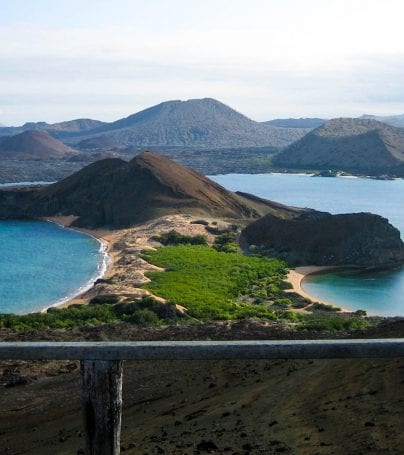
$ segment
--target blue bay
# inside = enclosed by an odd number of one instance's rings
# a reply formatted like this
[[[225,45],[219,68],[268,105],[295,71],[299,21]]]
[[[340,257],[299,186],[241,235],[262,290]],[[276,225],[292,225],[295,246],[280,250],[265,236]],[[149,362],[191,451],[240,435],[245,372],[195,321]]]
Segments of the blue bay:
[[[14,313],[21,314],[40,310],[77,293],[79,289],[85,286],[99,275],[102,267],[104,255],[97,240],[85,234],[61,227],[54,223],[38,221],[0,221],[0,313]]]
[[[370,212],[384,216],[401,231],[402,238],[404,231],[404,180],[377,180],[357,178],[330,178],[288,174],[229,174],[210,177],[232,191],[242,191],[252,193],[278,202],[301,207],[308,207],[333,213]],[[393,316],[398,315],[404,316],[404,268],[392,271],[373,273],[350,273],[326,274],[308,277],[303,284],[304,289],[312,296],[352,310],[363,309],[372,314],[376,314]]]

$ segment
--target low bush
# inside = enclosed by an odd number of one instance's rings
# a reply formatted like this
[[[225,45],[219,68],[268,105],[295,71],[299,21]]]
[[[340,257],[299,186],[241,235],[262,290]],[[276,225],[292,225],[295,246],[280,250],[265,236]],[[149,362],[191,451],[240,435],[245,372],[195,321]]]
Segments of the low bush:
[[[352,317],[341,315],[329,315],[314,314],[310,315],[300,315],[299,326],[298,324],[299,329],[313,331],[349,331],[368,328],[371,324],[369,322],[359,317]]]
[[[154,251],[145,251],[143,257],[153,264],[165,268],[165,272],[151,272],[147,275],[152,281],[144,286],[154,294],[186,307],[190,316],[200,319],[236,319],[254,316],[273,319],[274,315],[268,304],[269,300],[284,297],[284,293],[279,285],[286,277],[286,264],[280,260],[264,258],[250,257],[237,253],[225,253],[206,246],[188,246],[180,245],[161,248]],[[255,305],[241,302],[237,299],[245,295],[261,299]]]
[[[160,243],[165,246],[170,245],[180,245],[184,244],[195,245],[207,245],[207,240],[206,236],[202,235],[191,236],[183,235],[178,232],[174,230],[170,230],[172,231],[158,235],[152,237],[152,240],[158,241]]]
[[[329,312],[340,312],[341,310],[341,308],[331,305],[318,302],[314,302],[308,309],[308,311]]]
[[[98,303],[95,305],[72,305],[67,308],[60,309],[55,307],[46,313],[33,313],[25,315],[5,314],[0,314],[0,327],[18,329],[62,328],[70,328],[75,326],[88,325],[96,325],[106,323],[126,322],[139,325],[151,325],[169,321],[183,316],[176,309],[175,305],[169,303],[163,304],[150,297],[141,300],[122,303],[114,305],[107,303]]]

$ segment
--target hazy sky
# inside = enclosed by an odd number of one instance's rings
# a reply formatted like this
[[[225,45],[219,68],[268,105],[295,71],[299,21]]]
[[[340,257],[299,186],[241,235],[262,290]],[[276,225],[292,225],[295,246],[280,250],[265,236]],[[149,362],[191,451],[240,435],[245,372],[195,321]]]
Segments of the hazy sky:
[[[123,117],[164,100],[214,97],[256,120],[266,120],[277,117],[325,116],[355,116],[365,113],[404,113],[404,0],[89,0],[0,0],[0,122],[8,125],[41,120],[52,122],[82,117],[87,117],[110,121]]]

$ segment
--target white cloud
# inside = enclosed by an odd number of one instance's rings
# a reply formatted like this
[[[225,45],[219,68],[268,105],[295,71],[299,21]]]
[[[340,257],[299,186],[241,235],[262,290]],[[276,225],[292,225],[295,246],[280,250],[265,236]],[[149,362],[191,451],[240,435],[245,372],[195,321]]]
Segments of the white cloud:
[[[56,121],[71,116],[89,116],[112,120],[163,100],[212,96],[224,101],[253,118],[263,120],[278,116],[325,115],[358,115],[364,112],[404,112],[403,93],[401,86],[404,50],[404,42],[401,23],[404,12],[404,3],[396,0],[374,1],[348,0],[292,0],[276,1],[248,0],[191,2],[172,0],[168,3],[155,1],[152,6],[145,7],[143,2],[118,2],[122,11],[112,11],[108,21],[108,2],[99,2],[99,25],[84,7],[82,20],[76,16],[77,25],[58,23],[53,25],[55,17],[29,23],[16,22],[0,26],[0,82],[1,122],[7,123],[41,119]]]

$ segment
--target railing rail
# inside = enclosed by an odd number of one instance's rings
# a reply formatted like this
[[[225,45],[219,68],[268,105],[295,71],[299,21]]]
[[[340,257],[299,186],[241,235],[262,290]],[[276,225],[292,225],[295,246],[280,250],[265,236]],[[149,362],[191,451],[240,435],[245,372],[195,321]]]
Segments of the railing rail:
[[[120,451],[120,438],[122,403],[122,360],[200,360],[237,359],[309,359],[389,358],[404,357],[404,339],[390,338],[388,339],[313,340],[193,341],[125,342],[0,342],[0,359],[43,360],[80,360],[83,386],[83,409],[86,437],[86,455],[118,455]]]
[[[235,359],[324,358],[357,358],[404,357],[404,339],[396,338],[390,339],[355,339],[333,340],[280,340],[220,341],[175,341],[131,342],[0,342],[0,359],[45,360],[170,360]]]

